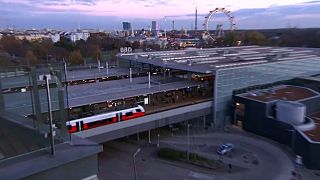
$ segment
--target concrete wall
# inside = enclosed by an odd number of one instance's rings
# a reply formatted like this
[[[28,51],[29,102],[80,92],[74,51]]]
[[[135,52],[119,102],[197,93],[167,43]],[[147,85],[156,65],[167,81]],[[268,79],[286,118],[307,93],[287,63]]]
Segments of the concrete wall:
[[[49,149],[43,149],[25,154],[5,160],[0,162],[0,179],[80,179],[84,178],[89,177],[98,173],[98,159],[97,154],[101,152],[104,148],[101,145],[94,143],[88,140],[77,137],[72,137],[72,143],[66,143],[60,144],[55,147],[55,154],[53,155],[51,154]]]
[[[309,141],[303,136],[301,132],[297,132],[295,136],[295,143],[294,150],[296,154],[302,156],[303,158],[303,162],[306,167],[310,169],[315,169],[319,170],[320,168],[320,143],[313,143]]]
[[[243,125],[243,129],[251,132],[259,134],[263,134],[264,124],[263,125],[266,112],[266,104],[249,100],[244,99],[240,102],[245,105],[244,118]]]
[[[290,147],[292,147],[294,139],[294,136],[295,130],[293,126],[280,121],[276,120],[275,119],[266,117],[265,119],[263,136],[267,137],[281,143],[286,145]]]
[[[75,179],[83,179],[89,177],[93,175],[97,175],[98,173],[98,159],[97,155],[95,155],[66,164],[47,170],[22,179],[27,180],[38,180],[43,179],[47,180],[70,179],[70,180]]]
[[[307,112],[305,113],[310,114],[312,114],[318,112],[319,112],[320,108],[320,97],[317,97],[315,98],[310,99],[306,100],[300,102],[304,104],[305,104],[307,108]]]

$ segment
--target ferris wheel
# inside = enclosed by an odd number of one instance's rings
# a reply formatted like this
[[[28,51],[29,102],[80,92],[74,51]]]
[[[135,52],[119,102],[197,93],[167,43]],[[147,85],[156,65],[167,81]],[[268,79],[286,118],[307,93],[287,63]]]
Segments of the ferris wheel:
[[[228,9],[224,8],[215,8],[215,9],[210,11],[208,15],[205,16],[205,21],[203,25],[204,27],[204,35],[205,39],[208,39],[214,41],[216,37],[214,35],[210,34],[209,24],[214,14],[218,13],[222,13],[226,15],[229,21],[230,25],[230,31],[234,31],[236,29],[236,25],[235,18],[232,13]]]

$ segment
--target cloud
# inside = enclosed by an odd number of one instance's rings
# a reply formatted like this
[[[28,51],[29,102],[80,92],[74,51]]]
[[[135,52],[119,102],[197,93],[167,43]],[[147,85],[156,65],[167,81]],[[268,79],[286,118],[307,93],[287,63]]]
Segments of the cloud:
[[[164,26],[164,15],[167,11],[167,25],[170,21],[175,20],[176,27],[179,29],[183,27],[188,29],[194,22],[194,6],[198,5],[198,28],[203,22],[205,17],[209,11],[215,7],[214,3],[203,0],[198,0],[193,2],[176,0],[0,0],[0,27],[4,27],[13,25],[20,27],[45,27],[47,24],[54,28],[54,25],[68,28],[72,27],[79,22],[91,27],[106,27],[110,29],[121,28],[121,21],[130,21],[134,27],[147,28],[150,24],[151,20],[156,20]],[[237,9],[232,13],[235,15],[238,28],[274,28],[285,27],[290,23],[294,25],[298,24],[301,27],[320,27],[320,21],[315,20],[319,18],[320,0],[316,0],[297,4],[285,5],[270,5],[272,1],[268,2],[270,6],[265,6],[267,1],[261,0],[266,3],[259,8],[237,8],[229,3],[234,1],[230,0],[225,6],[232,9]],[[216,14],[213,19],[213,24],[220,22],[227,21],[224,15]],[[284,0],[273,1],[274,2],[284,3]],[[297,2],[300,0],[293,0],[292,1]],[[246,0],[245,4],[249,4]]]
[[[311,19],[318,20],[320,17],[320,12],[317,14],[302,14],[290,15],[284,16],[284,19],[290,20],[305,19]]]
[[[304,2],[304,4],[315,4],[320,3],[320,0],[316,0],[314,1]]]

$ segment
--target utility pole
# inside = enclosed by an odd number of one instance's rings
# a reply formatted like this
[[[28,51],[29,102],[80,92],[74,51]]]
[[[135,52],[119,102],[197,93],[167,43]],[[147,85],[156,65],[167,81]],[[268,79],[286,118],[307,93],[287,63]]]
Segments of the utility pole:
[[[130,68],[129,71],[129,75],[130,83],[132,83],[132,68]]]
[[[148,86],[150,90],[151,87],[151,73],[149,71],[148,76]]]
[[[109,75],[109,65],[107,61],[106,64],[107,75]]]
[[[51,75],[47,74],[48,75],[41,75],[40,78],[41,80],[45,80],[46,84],[47,99],[48,109],[50,128],[51,145],[51,154],[54,155],[55,153],[55,146],[54,139],[53,122],[52,115],[51,98],[50,91],[49,80],[51,79]]]
[[[100,60],[96,60],[98,61],[98,69],[100,73],[100,67],[101,65]]]

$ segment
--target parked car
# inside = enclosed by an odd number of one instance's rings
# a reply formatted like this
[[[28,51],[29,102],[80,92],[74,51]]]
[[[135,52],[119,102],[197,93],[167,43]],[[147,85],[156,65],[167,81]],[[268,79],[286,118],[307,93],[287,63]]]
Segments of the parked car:
[[[234,145],[230,143],[223,143],[225,144],[221,144],[217,149],[217,154],[221,155],[225,155],[226,154],[234,149]]]

